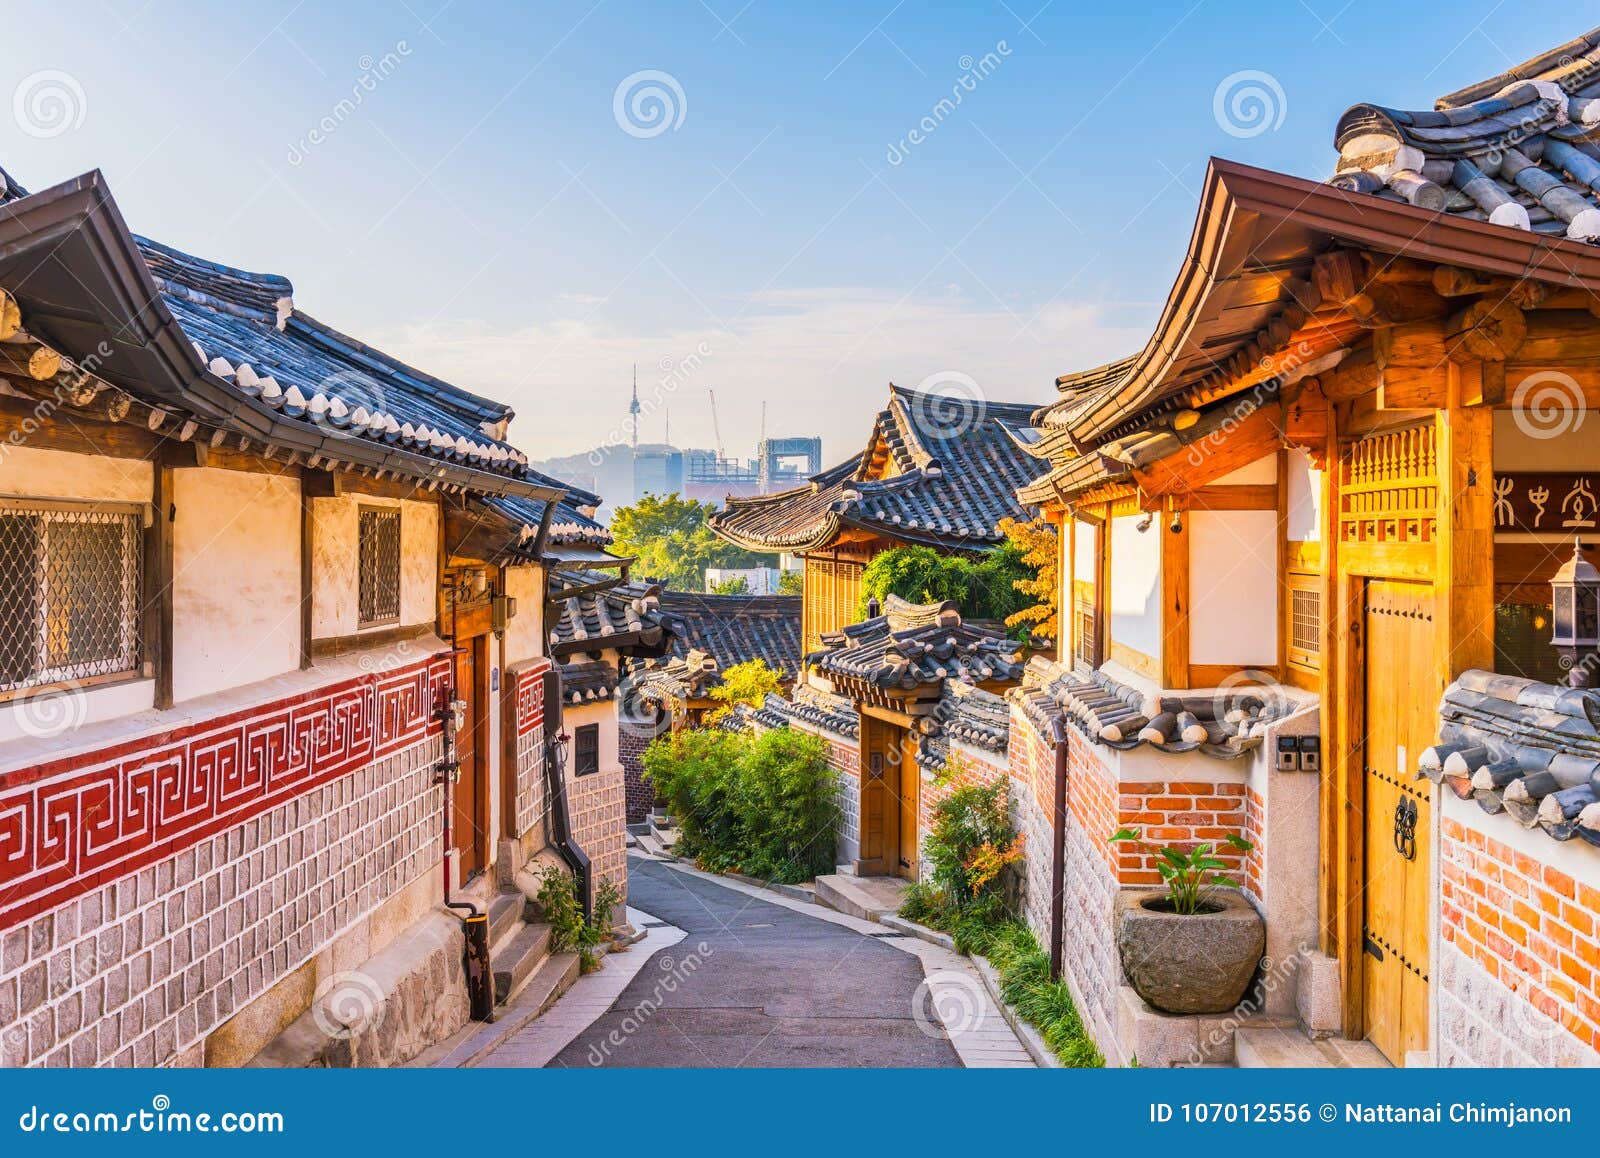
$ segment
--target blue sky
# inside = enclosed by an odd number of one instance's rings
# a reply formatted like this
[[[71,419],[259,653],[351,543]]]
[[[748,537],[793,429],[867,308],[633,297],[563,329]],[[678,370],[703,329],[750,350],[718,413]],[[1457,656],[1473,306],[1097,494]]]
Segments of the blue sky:
[[[770,434],[822,433],[830,462],[858,444],[891,379],[904,385],[958,372],[995,400],[1046,400],[1054,375],[1119,356],[1143,344],[1187,240],[1209,154],[1314,177],[1328,175],[1336,117],[1358,100],[1414,108],[1587,30],[1582,15],[1497,0],[1082,3],[985,0],[957,3],[582,0],[554,5],[464,0],[321,4],[303,1],[11,0],[0,84],[13,115],[0,118],[0,163],[31,189],[100,167],[134,230],[227,263],[290,275],[301,308],[519,410],[512,437],[536,456],[576,452],[619,434],[633,361],[644,393],[662,399],[641,433],[691,446],[713,441],[706,389],[715,388],[729,452],[750,453],[767,403]],[[667,121],[630,112],[630,92],[665,93]]]

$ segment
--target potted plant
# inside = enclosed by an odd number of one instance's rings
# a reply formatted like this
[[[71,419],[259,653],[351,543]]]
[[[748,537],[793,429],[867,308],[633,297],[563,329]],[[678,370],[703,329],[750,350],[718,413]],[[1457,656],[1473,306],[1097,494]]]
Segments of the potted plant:
[[[1226,868],[1213,843],[1202,843],[1187,851],[1172,847],[1152,848],[1157,868],[1166,887],[1164,894],[1125,890],[1119,898],[1118,947],[1123,970],[1134,990],[1152,1007],[1173,1014],[1224,1013],[1236,1007],[1250,985],[1266,944],[1263,918],[1240,892],[1238,882],[1218,872]],[[1114,843],[1144,844],[1140,830],[1122,828],[1108,839]],[[1232,834],[1223,842],[1232,849],[1248,853],[1253,844]]]

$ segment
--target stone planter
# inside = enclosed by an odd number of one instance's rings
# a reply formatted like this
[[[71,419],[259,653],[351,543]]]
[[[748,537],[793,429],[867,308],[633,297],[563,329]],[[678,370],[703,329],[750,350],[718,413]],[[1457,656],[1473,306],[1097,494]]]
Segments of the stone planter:
[[[1265,922],[1250,903],[1237,892],[1218,890],[1207,899],[1214,911],[1182,917],[1156,907],[1165,902],[1165,893],[1123,892],[1118,901],[1118,948],[1123,970],[1132,988],[1155,1009],[1174,1014],[1213,1014],[1231,1011],[1245,995],[1265,948]]]

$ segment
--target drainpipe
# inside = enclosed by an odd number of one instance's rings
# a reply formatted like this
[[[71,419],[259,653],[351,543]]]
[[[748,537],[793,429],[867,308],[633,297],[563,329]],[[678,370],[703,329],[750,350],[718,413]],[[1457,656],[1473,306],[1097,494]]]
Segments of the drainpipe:
[[[460,769],[455,740],[456,714],[453,686],[447,686],[433,714],[443,729],[443,749],[441,758],[435,767],[443,798],[441,873],[443,881],[443,904],[453,910],[464,910],[463,929],[465,940],[464,962],[469,1000],[469,1017],[475,1021],[491,1021],[493,1017],[494,994],[490,961],[488,915],[471,902],[452,900],[450,860],[453,801],[452,788]]]
[[[562,733],[563,709],[561,673],[553,666],[541,675],[545,722],[545,769],[551,842],[571,870],[581,899],[585,920],[592,918],[591,873],[590,859],[572,835],[571,813],[564,775],[568,737]]]
[[[1050,979],[1057,982],[1061,978],[1063,962],[1064,921],[1063,906],[1065,855],[1065,825],[1068,754],[1068,733],[1063,720],[1058,718],[1052,723],[1052,737],[1055,757],[1054,768],[1053,801],[1051,915],[1050,938]]]

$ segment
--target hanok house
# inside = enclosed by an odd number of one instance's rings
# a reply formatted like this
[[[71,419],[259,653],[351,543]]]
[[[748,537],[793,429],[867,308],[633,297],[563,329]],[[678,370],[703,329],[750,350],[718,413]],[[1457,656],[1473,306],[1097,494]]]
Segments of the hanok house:
[[[651,742],[668,732],[702,725],[708,713],[720,706],[711,693],[722,684],[725,670],[750,661],[761,661],[777,675],[781,689],[787,694],[795,682],[800,651],[801,597],[790,595],[721,595],[667,590],[660,592],[659,610],[670,641],[667,656],[634,664],[628,683],[632,701],[623,707],[622,745],[630,825],[642,823],[657,799],[643,776],[642,755]]]
[[[625,883],[620,786],[606,816],[560,742],[560,709],[544,635],[544,575],[557,538],[596,551],[606,536],[581,507],[594,505],[533,472],[505,438],[511,410],[412,369],[297,310],[288,280],[227,268],[132,235],[98,172],[30,196],[0,173],[0,845],[0,1059],[6,1064],[384,1064],[403,1061],[505,997],[548,953],[548,929],[524,922],[526,869],[540,859],[567,867],[590,894],[602,875]],[[563,958],[539,976],[559,984],[575,967]]]
[[[1012,772],[1038,789],[1055,776],[1053,728],[1065,731],[1064,896],[1034,912],[1042,932],[1064,921],[1068,980],[1107,1056],[1148,1065],[1213,1057],[1325,1064],[1329,1056],[1406,1064],[1593,1063],[1600,1059],[1600,854],[1589,837],[1598,825],[1594,696],[1557,686],[1551,580],[1579,542],[1593,555],[1600,454],[1580,420],[1600,396],[1600,146],[1600,31],[1413,112],[1358,104],[1338,123],[1338,174],[1326,184],[1213,160],[1188,254],[1150,342],[1131,358],[1061,379],[1061,399],[1037,418],[1048,472],[1021,493],[1061,522],[1064,631],[1057,663],[1038,664],[1015,694]],[[1246,893],[1266,918],[1269,948],[1254,1003],[1279,1030],[1155,1015],[1121,983],[1112,913],[1118,891],[1157,883],[1146,859],[1106,845],[1110,832],[1132,822],[1160,841],[1193,842],[1241,832],[1257,846],[1240,867]],[[1579,668],[1592,670],[1593,630],[1563,607]]]
[[[923,868],[922,842],[933,821],[932,809],[940,794],[933,782],[948,759],[950,740],[973,740],[987,728],[982,721],[1001,703],[998,696],[1022,676],[1021,645],[1005,637],[994,625],[965,623],[953,603],[917,605],[890,594],[880,615],[825,635],[820,649],[805,656],[805,682],[795,689],[792,701],[769,695],[763,708],[743,711],[734,727],[791,726],[821,735],[829,741],[830,763],[837,774],[841,816],[838,860],[857,875],[919,879]],[[1001,743],[974,745],[990,753],[1004,751]],[[987,754],[978,760],[992,766],[1003,761]]]
[[[1004,541],[998,525],[1007,517],[1026,520],[1031,512],[1014,493],[1032,477],[1034,463],[1021,448],[1035,437],[1028,423],[1033,407],[890,387],[887,407],[878,414],[863,452],[813,478],[804,486],[758,498],[730,498],[726,507],[712,516],[709,524],[724,538],[754,551],[795,553],[803,557],[802,647],[807,653],[821,646],[823,636],[859,621],[862,609],[861,578],[866,565],[880,552],[901,545],[925,545],[944,552],[978,552]]]

